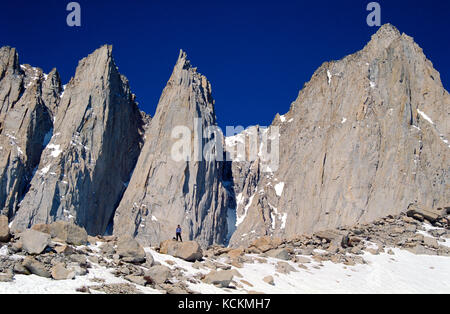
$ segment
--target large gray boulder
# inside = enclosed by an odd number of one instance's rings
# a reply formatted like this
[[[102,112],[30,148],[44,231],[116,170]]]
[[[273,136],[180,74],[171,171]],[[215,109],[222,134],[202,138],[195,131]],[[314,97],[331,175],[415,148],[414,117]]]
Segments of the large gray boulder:
[[[47,270],[43,264],[32,257],[26,257],[22,263],[23,266],[31,273],[38,276],[47,278],[51,278],[51,273]]]
[[[41,254],[50,243],[51,238],[49,234],[44,233],[34,230],[28,229],[20,234],[20,238],[22,245],[23,250],[30,254]]]
[[[49,230],[52,238],[56,238],[62,240],[68,244],[79,245],[86,245],[88,237],[87,233],[83,228],[71,223],[63,221],[58,221],[49,225]]]
[[[158,265],[151,267],[149,270],[145,271],[145,276],[147,276],[151,278],[156,284],[162,284],[166,282],[166,281],[170,276],[170,268],[167,267],[162,265]]]
[[[0,242],[8,242],[10,238],[10,232],[8,224],[8,217],[3,215],[0,215]]]
[[[224,270],[216,271],[214,270],[207,274],[203,280],[203,282],[208,283],[206,284],[211,284],[224,288],[229,287],[230,284],[233,278],[234,272],[230,270]]]
[[[271,250],[265,253],[267,256],[272,257],[277,259],[286,260],[290,260],[290,255],[287,249],[281,248],[282,249],[277,249]]]
[[[194,262],[198,260],[201,260],[203,256],[203,252],[199,244],[195,241],[179,242],[172,240],[163,241],[160,245],[160,253],[170,255],[190,262]]]
[[[73,270],[67,269],[64,264],[65,263],[58,263],[52,267],[51,272],[52,278],[56,280],[69,280],[75,278],[75,271]]]
[[[124,236],[118,238],[116,251],[122,260],[132,263],[141,263],[145,262],[146,258],[146,254],[143,248],[136,240],[131,237]]]

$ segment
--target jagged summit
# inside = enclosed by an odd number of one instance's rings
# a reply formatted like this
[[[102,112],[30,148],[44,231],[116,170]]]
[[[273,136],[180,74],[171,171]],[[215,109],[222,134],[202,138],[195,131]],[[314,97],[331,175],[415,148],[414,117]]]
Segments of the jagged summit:
[[[372,40],[374,40],[384,38],[396,38],[400,36],[401,36],[401,32],[393,25],[389,23],[385,23],[387,24],[382,25],[374,35],[372,35]]]
[[[60,97],[60,101],[51,131],[47,136],[47,143],[41,141],[41,145],[45,145],[39,164],[30,183],[30,189],[21,202],[12,224],[13,229],[22,230],[34,224],[61,220],[74,222],[85,228],[91,234],[103,234],[124,191],[136,162],[143,141],[142,137],[143,125],[142,116],[132,95],[126,78],[119,73],[112,58],[112,46],[104,45],[79,62],[75,75],[67,85]]]
[[[184,51],[180,51],[180,55],[169,80],[163,91],[155,114],[146,133],[147,142],[143,148],[127,190],[124,195],[116,212],[114,220],[114,234],[119,235],[133,235],[144,244],[156,244],[163,239],[170,239],[174,229],[178,224],[182,225],[187,237],[197,240],[203,247],[215,243],[222,243],[226,233],[225,221],[228,196],[222,183],[223,163],[201,160],[202,149],[213,135],[205,136],[205,128],[216,125],[214,102],[211,93],[211,86],[206,77],[198,73],[190,64]],[[172,148],[177,140],[172,133],[180,126],[190,131],[189,143],[193,145],[189,149],[190,161],[172,159]],[[200,145],[200,150],[195,149]]]
[[[447,187],[450,183],[450,172],[448,166],[450,159],[449,141],[450,135],[450,97],[441,84],[438,73],[412,38],[399,32],[394,26],[387,24],[380,28],[363,50],[337,61],[324,63],[300,92],[299,96],[283,119],[275,119],[274,124],[280,125],[280,166],[278,171],[261,176],[258,165],[251,165],[249,171],[240,171],[238,175],[244,174],[246,183],[243,190],[237,190],[237,218],[240,223],[231,240],[231,244],[236,246],[257,236],[269,235],[283,237],[369,222],[386,215],[399,213],[406,210],[410,203],[418,202],[432,208],[446,205],[450,199],[450,193]]]

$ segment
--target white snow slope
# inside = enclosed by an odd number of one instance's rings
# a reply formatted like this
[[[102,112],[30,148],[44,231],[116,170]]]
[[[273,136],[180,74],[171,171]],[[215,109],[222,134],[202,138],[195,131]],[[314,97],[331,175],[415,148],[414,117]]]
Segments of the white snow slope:
[[[243,268],[235,268],[242,276],[233,278],[238,287],[221,289],[212,285],[193,280],[198,283],[188,283],[190,289],[200,293],[229,293],[234,294],[256,292],[276,294],[309,293],[375,293],[380,294],[395,293],[450,293],[450,257],[440,256],[418,255],[396,248],[392,248],[394,255],[384,253],[376,255],[366,252],[362,257],[369,263],[349,266],[328,261],[320,263],[311,259],[311,263],[304,264],[308,269],[301,268],[293,262],[287,262],[298,271],[287,274],[281,274],[276,271],[276,265],[279,260],[272,258],[265,258],[267,263],[260,263],[256,261],[252,264],[246,263]],[[82,276],[72,280],[57,281],[36,276],[16,275],[13,283],[0,283],[0,293],[75,293],[75,288],[97,284],[88,280],[95,277],[105,279],[107,283],[123,283],[128,281],[113,276],[110,270],[94,264],[87,276]],[[156,261],[172,269],[176,267],[181,268],[187,277],[193,277],[197,273],[208,274],[208,269],[194,269],[190,263],[168,255],[160,254],[150,248],[144,249],[151,253]],[[135,286],[144,293],[159,293],[157,290],[147,287]],[[263,281],[264,276],[273,276],[275,285],[270,285]],[[253,286],[249,286],[240,280],[248,282]]]

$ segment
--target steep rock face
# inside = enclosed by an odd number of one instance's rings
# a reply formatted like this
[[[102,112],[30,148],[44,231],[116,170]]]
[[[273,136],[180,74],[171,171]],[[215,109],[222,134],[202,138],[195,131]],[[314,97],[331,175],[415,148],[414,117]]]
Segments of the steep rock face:
[[[232,245],[248,242],[255,236],[270,235],[283,237],[372,221],[380,217],[405,211],[410,203],[418,202],[429,207],[446,206],[450,201],[450,96],[443,88],[439,75],[418,45],[409,37],[390,25],[382,26],[364,49],[339,61],[323,64],[304,87],[286,115],[276,117],[272,125],[280,127],[280,163],[277,171],[262,173],[256,164],[245,179],[260,178],[236,200],[245,208],[245,216],[231,239]]]
[[[49,107],[55,121],[51,139],[42,154],[38,169],[13,221],[12,229],[21,230],[37,223],[48,223],[58,220],[74,222],[83,227],[91,234],[103,234],[114,211],[125,189],[137,159],[142,143],[143,118],[130,91],[127,79],[119,73],[113,60],[111,46],[104,46],[79,62],[75,75],[64,89],[58,109]],[[44,86],[45,97],[51,99],[57,96],[58,90],[48,86]],[[58,79],[53,74],[47,78]]]
[[[135,236],[137,240],[146,245],[150,244],[155,245],[175,236],[175,230],[178,223],[183,227],[183,240],[197,240],[202,246],[223,242],[226,234],[226,208],[229,197],[222,182],[224,162],[197,160],[199,150],[195,150],[196,143],[200,143],[203,148],[213,136],[206,134],[206,127],[217,125],[210,84],[205,77],[192,68],[184,52],[181,52],[172,74],[162,94],[155,114],[146,133],[146,141],[127,190],[116,212],[114,223],[114,234]],[[191,161],[175,161],[172,157],[172,149],[179,138],[171,136],[176,126],[182,126],[188,129],[192,138],[189,153]],[[196,137],[194,130],[197,117],[202,129]],[[221,133],[216,135],[220,141]]]
[[[41,154],[45,144],[45,139],[52,127],[51,114],[49,108],[56,110],[59,101],[58,97],[46,97],[46,90],[53,90],[57,91],[60,86],[59,76],[56,70],[52,70],[52,79],[43,73],[41,69],[25,65],[20,66],[17,52],[14,48],[4,47],[0,49],[0,212],[10,218],[14,215],[18,204],[26,192],[33,173],[33,169],[38,165]]]

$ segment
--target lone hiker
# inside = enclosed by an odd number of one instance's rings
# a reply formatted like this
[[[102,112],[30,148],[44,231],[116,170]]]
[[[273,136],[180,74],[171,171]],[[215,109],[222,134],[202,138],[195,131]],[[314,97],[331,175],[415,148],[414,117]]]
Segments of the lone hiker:
[[[182,239],[181,234],[182,230],[180,226],[181,225],[178,225],[176,231],[176,241],[178,241],[178,237],[182,243],[183,242]]]

